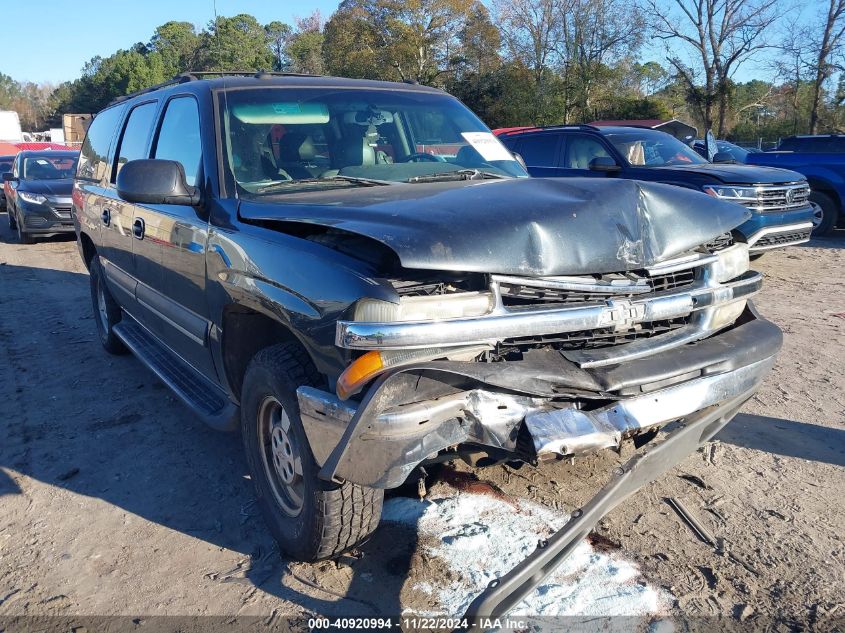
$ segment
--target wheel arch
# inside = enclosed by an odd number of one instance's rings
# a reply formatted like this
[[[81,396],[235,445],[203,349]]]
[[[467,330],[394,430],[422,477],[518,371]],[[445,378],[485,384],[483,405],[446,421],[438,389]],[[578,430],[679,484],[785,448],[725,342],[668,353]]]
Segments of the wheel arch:
[[[279,343],[291,342],[303,349],[315,366],[319,366],[311,349],[297,335],[293,326],[283,322],[275,315],[270,315],[253,307],[238,303],[231,303],[224,308],[222,318],[221,355],[226,380],[233,395],[240,402],[243,381],[248,366],[253,357],[263,349]]]

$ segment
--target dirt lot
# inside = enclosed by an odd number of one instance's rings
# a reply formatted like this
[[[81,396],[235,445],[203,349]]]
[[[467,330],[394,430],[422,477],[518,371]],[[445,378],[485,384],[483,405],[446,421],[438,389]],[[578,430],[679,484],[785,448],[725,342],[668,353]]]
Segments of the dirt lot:
[[[615,455],[516,471],[495,466],[478,474],[505,494],[455,475],[434,485],[427,503],[399,497],[387,502],[386,523],[358,556],[313,566],[284,562],[268,537],[255,507],[237,437],[206,430],[135,358],[107,356],[96,341],[85,272],[73,241],[55,239],[19,246],[0,213],[0,611],[0,615],[303,615],[316,613],[340,616],[414,613],[454,613],[497,571],[515,562],[497,558],[510,540],[529,551],[537,539],[527,527],[533,521],[545,529],[590,495],[620,458]],[[585,615],[637,615],[646,621],[669,616],[723,616],[767,629],[832,628],[845,611],[845,232],[833,238],[770,254],[754,264],[766,274],[767,286],[756,304],[785,331],[785,349],[763,389],[713,443],[609,515],[581,554],[521,610],[526,613]],[[721,542],[717,551],[698,540],[667,504],[666,497],[680,498]]]

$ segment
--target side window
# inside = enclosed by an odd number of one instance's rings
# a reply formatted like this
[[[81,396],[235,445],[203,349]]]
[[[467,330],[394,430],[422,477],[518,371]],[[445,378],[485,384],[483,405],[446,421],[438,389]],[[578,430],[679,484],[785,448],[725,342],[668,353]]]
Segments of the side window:
[[[595,158],[600,157],[607,157],[609,154],[601,143],[597,139],[582,135],[567,136],[567,141],[565,155],[561,166],[570,169],[580,169],[585,170],[589,169],[590,162]]]
[[[154,158],[173,160],[181,163],[185,172],[187,183],[192,186],[196,184],[199,174],[202,152],[198,109],[196,100],[191,97],[179,97],[171,100],[167,105],[160,127],[154,153]]]
[[[110,168],[108,157],[112,139],[125,109],[125,105],[109,108],[101,112],[95,117],[88,130],[81,151],[77,172],[78,178],[99,182],[109,175]]]
[[[137,106],[131,110],[122,133],[116,154],[117,159],[112,179],[113,183],[122,166],[129,161],[146,158],[147,145],[150,138],[157,102],[150,102]]]
[[[556,155],[558,143],[558,136],[553,134],[540,135],[522,138],[519,147],[519,151],[528,166],[549,167],[554,167],[556,164]]]

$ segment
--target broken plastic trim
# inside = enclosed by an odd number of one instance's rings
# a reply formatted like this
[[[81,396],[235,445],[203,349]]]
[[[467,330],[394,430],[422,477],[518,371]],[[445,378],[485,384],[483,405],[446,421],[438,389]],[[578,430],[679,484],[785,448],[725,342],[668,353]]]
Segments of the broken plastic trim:
[[[469,623],[469,631],[483,631],[480,622],[485,619],[504,616],[525,598],[563,562],[606,514],[643,486],[662,475],[711,438],[732,419],[744,402],[753,395],[756,387],[728,401],[693,414],[678,429],[674,430],[659,444],[651,445],[624,465],[615,469],[611,480],[587,504],[573,512],[568,523],[548,540],[540,541],[536,550],[504,576],[491,582],[486,590],[473,600],[464,617]]]

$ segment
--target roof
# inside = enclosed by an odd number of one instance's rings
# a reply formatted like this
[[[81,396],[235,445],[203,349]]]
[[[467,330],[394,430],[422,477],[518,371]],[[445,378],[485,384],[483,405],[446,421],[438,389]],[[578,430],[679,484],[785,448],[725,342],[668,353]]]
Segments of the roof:
[[[159,90],[177,87],[181,90],[193,88],[197,90],[214,90],[246,88],[260,86],[300,87],[305,88],[312,87],[329,88],[336,87],[381,90],[397,90],[425,92],[442,95],[446,93],[439,89],[414,83],[384,81],[364,79],[353,79],[328,76],[285,73],[246,72],[208,73],[193,72],[180,75],[171,80],[116,99],[108,105],[112,105],[140,95]]]
[[[698,131],[696,127],[673,118],[669,120],[655,119],[608,120],[593,121],[590,125],[601,127],[637,127],[654,129],[666,132],[681,140],[686,140],[696,137]]]
[[[5,156],[13,156],[17,154],[20,150],[15,144],[4,142],[0,142],[0,155]]]
[[[636,120],[633,119],[629,120],[601,120],[590,122],[591,125],[603,127],[613,126],[620,127],[618,126],[632,127],[630,126],[655,128],[670,122],[670,120],[652,119],[640,119]]]
[[[24,155],[24,157],[50,155],[56,155],[60,156],[69,155],[78,155],[80,150],[69,148],[65,148],[58,150],[45,148],[43,149],[37,149],[21,150],[20,154]]]
[[[14,144],[18,151],[30,151],[28,150],[42,151],[46,150],[53,151],[58,151],[62,150],[69,151],[74,151],[74,148],[61,144],[46,142],[31,142],[27,143],[20,143]]]

